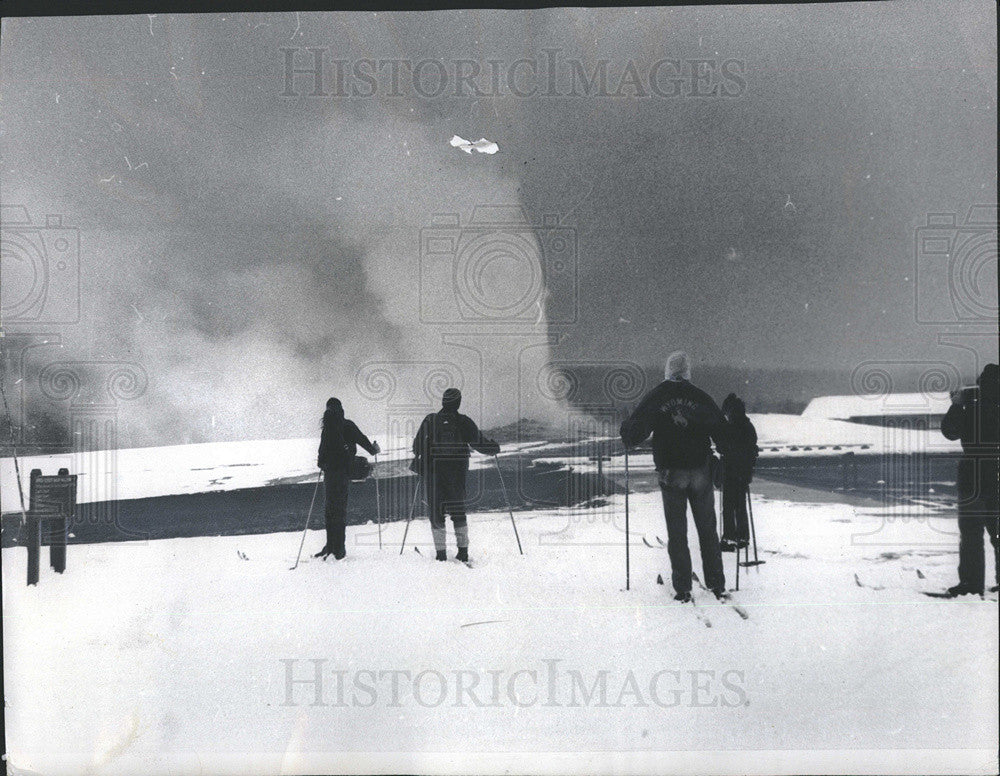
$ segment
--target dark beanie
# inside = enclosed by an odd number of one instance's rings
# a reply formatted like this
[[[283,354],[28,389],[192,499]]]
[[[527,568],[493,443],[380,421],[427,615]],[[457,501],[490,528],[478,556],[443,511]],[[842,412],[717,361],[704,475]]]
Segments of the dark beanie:
[[[994,363],[988,363],[983,369],[981,374],[977,382],[984,395],[984,396],[995,397],[1000,387],[1000,366]]]
[[[342,410],[342,404],[340,400],[336,397],[332,397],[327,400],[326,407],[327,410]]]
[[[744,402],[734,393],[730,393],[723,402],[722,407],[723,412],[737,418],[744,416],[746,413]]]
[[[442,399],[442,408],[449,410],[456,410],[459,408],[461,401],[461,393],[459,389],[455,388],[448,388],[444,393]]]

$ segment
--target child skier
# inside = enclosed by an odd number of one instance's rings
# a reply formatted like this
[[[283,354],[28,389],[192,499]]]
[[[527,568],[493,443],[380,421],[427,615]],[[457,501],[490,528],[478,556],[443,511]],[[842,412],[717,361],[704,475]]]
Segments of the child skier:
[[[757,446],[757,435],[754,425],[746,415],[744,402],[732,393],[726,397],[721,408],[726,420],[726,428],[719,445],[723,463],[723,533],[721,548],[723,552],[732,552],[747,546],[749,542],[747,503],[748,492],[759,450]]]

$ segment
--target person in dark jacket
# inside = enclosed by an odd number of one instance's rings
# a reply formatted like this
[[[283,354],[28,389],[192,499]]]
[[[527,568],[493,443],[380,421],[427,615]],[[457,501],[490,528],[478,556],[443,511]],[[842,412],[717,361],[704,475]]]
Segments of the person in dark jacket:
[[[380,453],[379,443],[370,441],[360,430],[355,423],[345,418],[342,404],[338,398],[329,398],[322,420],[322,430],[317,465],[324,472],[325,494],[325,520],[327,537],[325,546],[314,557],[325,558],[331,554],[339,561],[346,556],[345,537],[345,526],[351,465],[359,445],[372,455]]]
[[[743,401],[731,392],[724,401],[721,408],[728,427],[718,448],[722,456],[723,524],[722,552],[730,552],[747,547],[750,538],[749,533],[747,507],[748,492],[758,454],[757,433],[753,424],[747,416]]]
[[[413,442],[416,468],[424,479],[437,561],[447,561],[445,513],[450,514],[453,523],[458,551],[456,559],[468,563],[469,538],[466,511],[466,478],[469,467],[470,448],[486,455],[496,455],[501,449],[496,442],[485,437],[471,418],[458,412],[461,402],[461,392],[455,388],[447,388],[442,399],[442,410],[425,416]]]
[[[675,599],[689,601],[692,582],[692,569],[687,537],[687,504],[690,504],[700,544],[705,585],[719,597],[725,596],[725,580],[717,531],[710,463],[712,439],[718,444],[725,428],[722,414],[711,396],[690,383],[690,368],[687,354],[679,350],[669,356],[666,366],[666,379],[646,395],[632,414],[621,426],[621,438],[627,449],[639,444],[652,434],[652,449],[663,500]]]
[[[958,467],[958,521],[960,534],[958,575],[960,584],[948,589],[948,595],[983,594],[985,585],[984,530],[989,534],[994,550],[995,573],[1000,582],[1000,546],[998,542],[998,504],[1000,445],[998,441],[998,403],[1000,399],[1000,367],[996,364],[987,364],[977,382],[977,388],[956,390],[952,395],[952,404],[942,421],[941,432],[950,440],[960,439],[963,451]]]

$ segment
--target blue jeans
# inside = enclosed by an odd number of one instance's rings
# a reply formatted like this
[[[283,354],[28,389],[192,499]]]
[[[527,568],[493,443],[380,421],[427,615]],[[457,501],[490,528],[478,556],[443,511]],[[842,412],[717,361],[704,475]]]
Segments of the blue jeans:
[[[687,505],[690,503],[700,546],[705,586],[713,590],[725,588],[725,580],[717,531],[713,489],[708,462],[703,466],[690,469],[667,469],[659,471],[659,482],[662,494],[668,539],[667,545],[672,569],[672,582],[676,593],[689,593],[692,585],[692,566],[687,538]]]

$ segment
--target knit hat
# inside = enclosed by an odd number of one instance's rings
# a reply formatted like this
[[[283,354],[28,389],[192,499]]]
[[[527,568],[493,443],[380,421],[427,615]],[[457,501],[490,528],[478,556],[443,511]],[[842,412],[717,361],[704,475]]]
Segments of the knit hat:
[[[723,402],[721,408],[724,414],[729,415],[734,418],[739,418],[745,416],[746,412],[744,402],[734,393],[730,393]]]
[[[690,380],[691,374],[690,364],[688,354],[683,351],[675,351],[667,358],[665,372],[666,379],[671,380]]]
[[[461,393],[459,389],[455,388],[447,388],[442,397],[442,408],[448,410],[456,410],[459,408],[461,401]]]
[[[1000,385],[1000,366],[994,363],[988,363],[983,369],[981,374],[977,381],[982,392],[983,396],[992,398],[997,396]]]
[[[327,410],[341,410],[343,409],[341,401],[337,397],[332,397],[327,400],[326,407]]]

